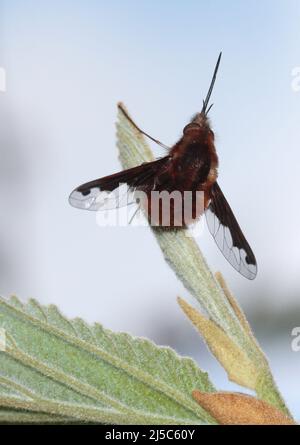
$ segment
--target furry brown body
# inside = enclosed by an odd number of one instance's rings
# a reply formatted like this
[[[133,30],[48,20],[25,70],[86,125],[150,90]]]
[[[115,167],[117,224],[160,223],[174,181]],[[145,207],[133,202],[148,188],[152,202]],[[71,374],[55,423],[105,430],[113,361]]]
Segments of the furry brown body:
[[[209,122],[205,115],[201,116],[200,114],[195,117],[193,121],[185,127],[182,138],[171,148],[165,162],[157,169],[154,183],[144,184],[139,188],[147,193],[147,203],[146,207],[148,217],[152,225],[161,226],[166,228],[185,227],[195,222],[207,208],[210,202],[211,196],[210,197],[211,188],[217,179],[218,158],[214,144],[214,135],[210,127]],[[170,207],[162,209],[164,203],[160,199],[159,212],[157,206],[153,204],[153,191],[160,192],[167,192],[171,194],[178,191],[181,195],[181,205],[176,206],[173,199],[169,200]],[[166,223],[164,223],[164,212],[169,213],[170,217],[165,219]],[[191,191],[189,195],[185,192]],[[203,194],[196,193],[203,192]]]

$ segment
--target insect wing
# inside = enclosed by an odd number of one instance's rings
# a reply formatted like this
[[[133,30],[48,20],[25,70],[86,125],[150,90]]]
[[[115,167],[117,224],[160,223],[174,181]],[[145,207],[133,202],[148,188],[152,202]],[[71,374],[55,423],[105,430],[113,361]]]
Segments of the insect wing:
[[[138,189],[151,189],[154,183],[156,175],[160,169],[167,161],[169,157],[165,157],[158,160],[146,163],[121,172],[86,183],[78,187],[70,194],[69,199],[70,204],[74,207],[82,209],[95,211],[102,210],[108,210],[121,207],[135,203],[135,191]]]
[[[208,227],[219,248],[224,256],[235,269],[244,276],[249,279],[254,279],[257,273],[257,267],[256,260],[251,248],[243,234],[241,229],[230,207],[217,182],[213,186],[211,192],[211,202],[205,213]]]

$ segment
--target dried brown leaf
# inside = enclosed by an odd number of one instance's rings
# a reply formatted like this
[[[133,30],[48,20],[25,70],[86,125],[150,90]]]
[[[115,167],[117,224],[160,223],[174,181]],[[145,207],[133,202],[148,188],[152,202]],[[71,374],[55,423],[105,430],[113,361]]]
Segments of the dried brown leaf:
[[[239,393],[226,392],[206,393],[195,390],[193,394],[194,399],[221,424],[228,425],[295,425],[292,419],[283,414],[282,412],[267,403],[252,396]]]

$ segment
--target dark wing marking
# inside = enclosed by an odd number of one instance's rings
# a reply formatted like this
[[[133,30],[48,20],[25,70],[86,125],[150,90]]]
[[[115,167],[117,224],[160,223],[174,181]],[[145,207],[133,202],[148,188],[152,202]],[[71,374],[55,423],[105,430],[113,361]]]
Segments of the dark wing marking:
[[[255,257],[246,239],[243,234],[239,225],[230,207],[217,182],[216,181],[211,190],[211,201],[206,211],[206,218],[209,230],[214,238],[219,248],[224,256],[235,269],[244,276],[249,279],[254,279],[257,273],[257,266]]]
[[[130,169],[86,183],[78,187],[70,194],[69,201],[71,205],[77,208],[96,211],[116,208],[136,202],[134,196],[134,191],[139,188],[151,189],[156,175],[159,171],[169,160],[169,156],[166,157],[134,167]]]

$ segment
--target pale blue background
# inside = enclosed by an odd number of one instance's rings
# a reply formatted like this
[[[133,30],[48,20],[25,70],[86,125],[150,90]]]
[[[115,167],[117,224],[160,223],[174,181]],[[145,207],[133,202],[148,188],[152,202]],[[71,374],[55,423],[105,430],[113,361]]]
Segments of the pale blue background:
[[[217,136],[217,147],[220,158],[220,183],[257,257],[260,271],[255,282],[250,282],[239,276],[224,260],[208,233],[198,240],[213,270],[221,269],[254,326],[257,336],[268,356],[280,387],[294,413],[300,418],[300,354],[291,351],[291,329],[300,325],[300,298],[299,267],[300,262],[299,143],[300,94],[291,89],[291,70],[300,64],[300,0],[128,1],[82,1],[0,0],[0,65],[7,71],[7,93],[0,93],[0,291],[4,296],[14,293],[23,299],[34,296],[45,304],[56,303],[67,316],[80,316],[89,321],[100,321],[107,327],[149,337],[161,344],[169,344],[183,354],[193,355],[219,388],[239,388],[228,383],[225,373],[209,354],[178,308],[175,299],[178,294],[186,298],[188,294],[165,263],[152,235],[147,228],[99,229],[93,214],[77,211],[67,204],[68,193],[79,183],[117,171],[120,167],[115,146],[116,102],[122,99],[140,126],[167,144],[174,144],[191,115],[200,108],[219,51],[223,50],[223,59],[213,98],[212,123]],[[157,155],[163,154],[159,148],[153,146]]]

